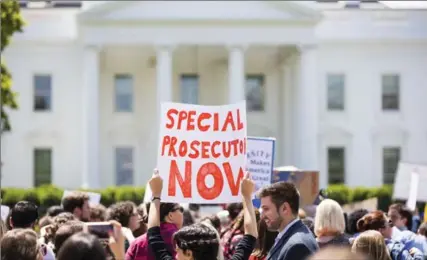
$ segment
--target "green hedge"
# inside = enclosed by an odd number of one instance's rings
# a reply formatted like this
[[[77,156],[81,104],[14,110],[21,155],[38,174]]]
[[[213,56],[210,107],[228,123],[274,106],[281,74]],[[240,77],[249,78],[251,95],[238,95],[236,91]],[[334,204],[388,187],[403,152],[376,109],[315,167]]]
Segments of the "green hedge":
[[[17,202],[22,200],[26,200],[34,202],[40,207],[40,211],[44,213],[48,207],[55,205],[60,205],[63,192],[63,190],[57,187],[49,185],[31,189],[27,189],[7,188],[1,189],[2,204],[11,207]],[[387,185],[376,188],[366,188],[364,187],[350,188],[344,185],[331,185],[326,190],[328,197],[335,200],[343,205],[348,203],[360,201],[378,196],[379,209],[387,211],[389,205],[393,202],[392,199],[393,186]],[[122,187],[112,187],[101,190],[89,190],[91,191],[101,193],[101,203],[107,207],[118,201],[130,200],[138,204],[142,202],[144,195],[144,188],[138,187],[120,186]]]
[[[385,185],[381,187],[371,188],[362,187],[350,188],[344,185],[330,185],[326,190],[328,197],[340,203],[341,205],[358,201],[362,201],[366,199],[377,197],[378,199],[378,208],[382,210],[387,211],[389,205],[393,202],[392,198],[393,188],[391,185]]]

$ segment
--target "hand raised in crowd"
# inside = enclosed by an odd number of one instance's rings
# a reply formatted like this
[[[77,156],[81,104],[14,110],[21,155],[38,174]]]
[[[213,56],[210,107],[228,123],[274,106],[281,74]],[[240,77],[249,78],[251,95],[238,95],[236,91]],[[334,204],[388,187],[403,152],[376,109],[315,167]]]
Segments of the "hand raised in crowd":
[[[154,197],[160,197],[162,192],[163,185],[163,181],[159,174],[158,170],[156,169],[155,168],[153,175],[153,176],[149,181],[149,185],[151,189],[152,195]]]
[[[251,177],[250,173],[248,172],[246,172],[244,177],[241,182],[241,193],[243,197],[247,198],[251,198],[255,188],[255,184]]]
[[[125,237],[122,231],[122,227],[120,223],[114,220],[110,220],[112,221],[108,221],[113,225],[113,232],[114,233],[110,234],[110,239],[109,246],[111,250],[114,255],[115,259],[125,259]]]
[[[163,185],[163,181],[159,174],[158,170],[156,169],[155,169],[152,177],[148,182],[152,192],[153,199],[150,206],[150,214],[149,212],[147,227],[150,228],[156,226],[160,226],[160,198],[162,191]]]
[[[255,212],[252,202],[252,195],[255,189],[255,184],[251,177],[250,173],[246,172],[244,177],[241,182],[241,192],[243,199],[243,203],[244,207],[243,211],[244,217],[244,226],[245,234],[250,235],[256,238],[258,237],[257,227],[257,223],[256,219]]]

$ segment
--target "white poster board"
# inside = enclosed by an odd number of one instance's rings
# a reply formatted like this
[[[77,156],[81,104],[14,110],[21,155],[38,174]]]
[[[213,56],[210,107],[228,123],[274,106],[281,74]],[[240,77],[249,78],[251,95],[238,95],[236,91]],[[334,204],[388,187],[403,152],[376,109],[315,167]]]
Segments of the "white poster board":
[[[62,199],[70,194],[74,192],[79,192],[87,194],[89,197],[89,202],[90,206],[95,206],[99,204],[100,204],[101,198],[101,194],[92,192],[82,191],[76,191],[64,190],[63,196]]]
[[[406,203],[406,207],[411,210],[414,211],[416,208],[417,199],[419,183],[419,173],[416,171],[415,171],[411,173],[410,182],[409,196],[407,201]]]
[[[143,201],[144,203],[149,202],[150,202],[152,198],[152,194],[150,186],[147,184],[145,188],[144,198]]]
[[[395,180],[394,188],[393,193],[393,199],[409,200],[411,192],[411,180],[413,180],[412,174],[417,172],[418,176],[418,180],[416,180],[420,188],[418,188],[416,194],[412,194],[411,200],[414,200],[414,196],[416,198],[415,201],[423,202],[427,202],[427,188],[421,188],[427,185],[427,165],[408,163],[400,162],[398,168]]]
[[[1,217],[3,221],[4,222],[5,222],[9,214],[10,210],[11,209],[7,206],[3,205],[1,205]]]
[[[262,187],[271,184],[271,178],[274,167],[275,145],[275,138],[253,137],[247,137],[247,163],[246,167],[255,183],[255,191],[257,191]]]
[[[160,175],[163,179],[162,202],[211,204],[241,202],[240,183],[244,175],[246,156],[246,105],[244,101],[237,104],[218,106],[204,106],[175,103],[162,103],[160,113],[159,150],[158,148],[157,166]]]

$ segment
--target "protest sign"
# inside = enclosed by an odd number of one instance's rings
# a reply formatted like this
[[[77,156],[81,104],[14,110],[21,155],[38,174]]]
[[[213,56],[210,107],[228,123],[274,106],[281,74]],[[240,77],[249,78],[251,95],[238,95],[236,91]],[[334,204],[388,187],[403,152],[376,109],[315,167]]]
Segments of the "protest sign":
[[[6,221],[10,211],[10,208],[8,206],[2,205],[1,206],[1,217],[4,222]]]
[[[101,194],[92,192],[82,191],[74,191],[64,190],[63,196],[62,199],[70,194],[74,192],[81,192],[87,194],[89,197],[89,203],[91,206],[95,206],[99,204],[100,204],[101,198]]]
[[[410,200],[410,204],[414,205],[414,201],[423,202],[427,202],[427,189],[423,188],[418,188],[415,194],[414,191],[414,187],[416,187],[420,184],[427,183],[427,165],[410,163],[400,162],[398,167],[393,190],[393,199]],[[416,173],[416,177],[412,175]],[[413,187],[411,187],[411,182],[412,184]],[[412,207],[414,206],[408,205]]]
[[[419,182],[419,173],[416,171],[415,171],[411,173],[410,187],[408,199],[406,203],[406,207],[412,211],[414,211],[416,208],[417,197]]]
[[[300,193],[300,204],[302,207],[304,206],[313,204],[318,195],[319,191],[319,172],[314,171],[292,170],[292,167],[279,167],[274,169],[272,178],[272,182],[286,181],[294,183]]]
[[[253,179],[255,183],[255,191],[258,191],[262,187],[271,184],[271,178],[273,170],[274,165],[275,145],[275,138],[251,137],[247,137],[247,162],[246,169],[250,172]],[[255,198],[255,193],[253,202],[255,207],[260,207],[260,200]]]
[[[200,203],[209,204],[237,202],[241,201],[240,193],[240,183],[244,175],[246,156],[246,105],[244,101],[238,104],[219,106],[204,106],[175,103],[162,103],[160,113],[160,133],[157,166],[160,175],[164,181],[162,196],[162,201],[180,203]]]

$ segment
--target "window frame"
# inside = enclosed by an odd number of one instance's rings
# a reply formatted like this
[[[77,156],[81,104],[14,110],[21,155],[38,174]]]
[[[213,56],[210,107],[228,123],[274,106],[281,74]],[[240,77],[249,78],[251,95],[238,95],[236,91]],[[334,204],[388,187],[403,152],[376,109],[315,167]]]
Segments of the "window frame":
[[[116,186],[130,186],[135,185],[135,147],[126,145],[119,145],[121,146],[116,146],[113,148],[114,164],[114,178],[115,182],[114,182]],[[119,184],[119,180],[118,175],[119,177],[119,172],[123,170],[119,164],[124,162],[125,164],[124,159],[123,162],[119,162],[119,151],[122,150],[130,151],[130,155],[131,161],[126,163],[128,163],[132,165],[131,170],[131,183],[125,183]],[[127,153],[126,156],[128,155]]]
[[[396,172],[398,168],[399,163],[402,157],[402,147],[398,146],[383,146],[382,149],[382,183],[385,184],[394,184],[395,178],[396,176]],[[386,162],[392,158],[386,158],[386,150],[391,151],[396,151],[397,149],[397,161],[392,163],[395,163],[395,167],[394,172],[390,171],[389,173],[388,170],[391,166],[386,164]],[[393,176],[392,181],[389,180],[390,176]],[[386,171],[387,168],[387,173]]]
[[[113,80],[114,84],[113,88],[114,88],[113,100],[114,104],[114,112],[117,113],[133,113],[134,111],[134,105],[135,85],[134,78],[133,74],[129,73],[116,73],[114,76]],[[124,96],[124,94],[119,94],[120,90],[117,83],[119,78],[125,78],[128,80],[130,79],[131,84],[130,89],[130,102],[129,109],[124,109],[120,108],[119,102],[119,98],[120,96]]]
[[[326,76],[326,110],[329,112],[342,112],[346,110],[346,75],[343,73],[327,73]],[[331,77],[338,77],[342,78],[341,93],[340,107],[334,107],[332,106],[330,101],[331,86]]]
[[[401,109],[401,77],[399,73],[383,73],[381,76],[381,110],[387,112],[399,112]],[[397,86],[397,92],[392,95],[392,94],[385,93],[387,92],[387,85],[385,85],[387,76],[388,77],[394,77],[396,78]],[[390,106],[386,106],[387,104],[388,103],[384,100],[388,98],[390,99],[394,98],[396,99],[395,103],[396,105],[392,107]]]
[[[179,82],[180,86],[180,102],[186,104],[191,104],[198,105],[200,100],[200,78],[199,74],[195,73],[184,73],[180,74]],[[184,90],[184,86],[189,86],[187,85],[182,84],[184,78],[195,79],[196,79],[197,85],[196,89],[197,95],[197,99],[195,103],[193,102],[186,102],[184,99],[184,94],[183,96]]]
[[[32,78],[33,92],[33,112],[39,113],[48,112],[52,112],[53,110],[53,79],[52,74],[48,73],[34,73]],[[49,82],[48,87],[48,95],[38,95],[37,80],[35,80],[39,77],[47,77]],[[48,98],[50,102],[47,102],[47,106],[43,108],[39,108],[37,104],[38,104],[37,98]]]
[[[261,113],[266,112],[267,97],[266,92],[267,94],[266,85],[266,75],[263,73],[249,73],[245,75],[245,94],[246,106],[247,112],[254,113]],[[260,82],[260,88],[262,97],[262,105],[261,109],[252,109],[247,105],[249,105],[248,98],[249,92],[248,81],[251,79],[261,79]]]
[[[33,150],[33,183],[34,187],[38,187],[45,184],[52,184],[53,168],[53,149],[50,147],[34,147]],[[42,155],[37,156],[37,152],[47,152],[49,155],[48,175],[47,179],[49,180],[48,182],[44,182],[45,177],[44,175],[41,179],[39,175],[38,177],[39,170],[40,170],[44,171],[38,167],[43,167],[44,169],[44,166],[38,166],[38,162],[40,162],[36,159],[42,157]]]
[[[327,183],[328,185],[339,184],[345,184],[346,180],[346,169],[347,165],[346,156],[346,147],[344,146],[328,146],[326,150],[326,163],[328,175],[327,179]],[[339,163],[342,164],[342,182],[331,182],[331,174],[330,165],[331,167],[330,152],[333,150],[338,150],[342,151],[342,162]]]

